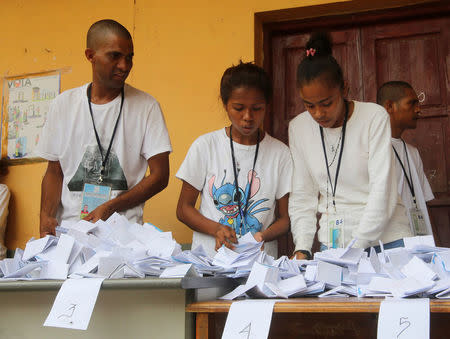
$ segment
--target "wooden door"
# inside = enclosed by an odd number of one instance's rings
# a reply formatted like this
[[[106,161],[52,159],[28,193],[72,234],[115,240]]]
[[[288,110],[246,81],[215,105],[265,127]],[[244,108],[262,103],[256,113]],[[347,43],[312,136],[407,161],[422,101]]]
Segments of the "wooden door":
[[[405,22],[393,24],[372,25],[361,29],[362,45],[363,77],[366,83],[364,95],[367,101],[376,101],[376,90],[386,81],[401,80],[409,82],[416,91],[421,102],[421,113],[416,129],[406,131],[403,135],[404,139],[418,148],[424,164],[425,173],[430,183],[436,199],[430,205],[430,210],[436,242],[442,246],[450,247],[450,127],[449,123],[450,103],[450,85],[449,81],[450,61],[449,49],[450,27],[450,17],[435,19]]]

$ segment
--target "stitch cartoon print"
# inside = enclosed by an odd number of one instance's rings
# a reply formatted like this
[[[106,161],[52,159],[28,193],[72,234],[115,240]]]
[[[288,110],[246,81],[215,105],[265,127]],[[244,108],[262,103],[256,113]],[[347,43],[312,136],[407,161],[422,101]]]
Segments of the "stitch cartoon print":
[[[237,234],[243,235],[249,232],[253,234],[260,231],[262,227],[261,223],[254,215],[257,213],[268,210],[270,209],[266,207],[255,210],[256,207],[269,199],[261,199],[255,202],[249,200],[247,212],[244,218],[241,216],[244,214],[245,202],[249,199],[256,195],[260,187],[260,181],[255,171],[250,170],[247,177],[248,181],[244,192],[239,186],[239,190],[237,193],[235,183],[224,183],[225,174],[220,187],[216,188],[214,184],[215,176],[212,176],[209,181],[209,192],[217,209],[224,215],[219,221],[219,223],[233,228]],[[241,232],[240,231],[240,227],[242,219],[243,219]],[[239,213],[239,204],[241,207],[241,215]]]

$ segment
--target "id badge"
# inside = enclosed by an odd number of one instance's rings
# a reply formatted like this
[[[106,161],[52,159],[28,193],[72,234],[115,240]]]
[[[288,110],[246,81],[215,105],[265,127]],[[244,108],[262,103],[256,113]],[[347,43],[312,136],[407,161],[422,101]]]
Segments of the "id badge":
[[[102,204],[110,200],[111,192],[111,188],[110,186],[94,184],[89,183],[85,183],[83,189],[82,200],[80,208],[80,219],[84,219],[89,213]]]
[[[428,231],[422,211],[418,208],[414,207],[410,209],[410,213],[413,229],[414,236],[424,235],[428,235]]]
[[[343,214],[333,213],[328,213],[328,243],[330,248],[343,248],[345,239],[344,238],[344,228],[345,222]]]

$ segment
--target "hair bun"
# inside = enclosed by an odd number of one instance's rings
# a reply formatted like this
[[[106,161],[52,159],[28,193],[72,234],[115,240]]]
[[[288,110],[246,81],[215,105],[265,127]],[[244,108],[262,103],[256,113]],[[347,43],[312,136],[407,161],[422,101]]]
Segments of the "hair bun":
[[[314,56],[327,56],[332,55],[332,40],[330,34],[326,32],[314,32],[316,33],[312,33],[310,38],[306,45],[306,50],[312,49],[315,50]]]

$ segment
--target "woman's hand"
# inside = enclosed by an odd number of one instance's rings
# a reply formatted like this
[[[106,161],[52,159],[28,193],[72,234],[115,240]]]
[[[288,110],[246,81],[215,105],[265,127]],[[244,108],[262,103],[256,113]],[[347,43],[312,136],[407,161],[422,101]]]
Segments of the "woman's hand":
[[[235,248],[232,244],[237,244],[237,239],[235,231],[230,227],[219,224],[214,234],[215,239],[216,243],[215,250],[217,251],[223,244],[227,247],[232,250]]]
[[[264,237],[262,232],[255,232],[257,233],[253,234],[254,238],[257,242],[262,242],[264,241]]]
[[[265,238],[263,232],[258,232],[253,235],[256,241],[259,242],[264,242],[265,240]],[[264,249],[264,243],[261,247],[261,251],[265,250]]]
[[[307,258],[307,256],[303,253],[299,251],[296,251],[291,258],[291,259],[302,260],[306,260]]]

